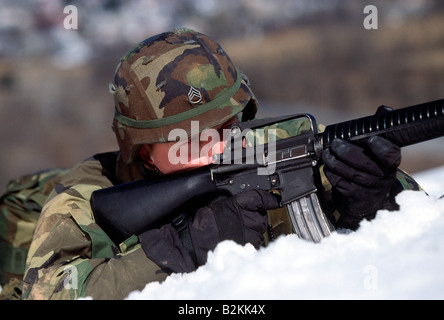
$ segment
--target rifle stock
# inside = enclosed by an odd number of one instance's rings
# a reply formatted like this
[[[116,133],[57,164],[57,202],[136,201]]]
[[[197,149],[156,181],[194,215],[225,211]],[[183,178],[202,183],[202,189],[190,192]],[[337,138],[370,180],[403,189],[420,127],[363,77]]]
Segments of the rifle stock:
[[[315,178],[322,151],[329,146],[333,139],[338,138],[360,143],[373,136],[380,135],[401,147],[444,136],[444,99],[395,110],[380,112],[374,115],[330,125],[321,133],[317,133],[315,118],[310,115],[296,115],[265,120],[258,120],[232,125],[238,129],[256,128],[300,117],[306,117],[311,123],[311,130],[295,137],[277,141],[273,173],[257,175],[257,168],[266,166],[271,163],[238,164],[224,163],[204,167],[188,172],[160,177],[152,180],[142,180],[94,191],[91,198],[91,204],[96,221],[115,243],[119,243],[129,237],[171,221],[182,207],[189,201],[211,193],[224,192],[233,195],[247,189],[257,188],[279,191],[282,199],[281,206],[286,206],[293,226],[293,231],[301,238],[315,242],[330,234],[335,229],[323,212],[317,194],[319,183]],[[261,156],[265,159],[271,151],[265,148]],[[240,156],[245,161],[245,152]]]
[[[91,205],[96,221],[114,242],[118,244],[134,234],[137,235],[147,230],[158,227],[173,220],[177,211],[189,201],[198,197],[216,191],[216,186],[212,180],[209,166],[192,171],[174,175],[163,176],[148,180],[140,180],[103,189],[93,192],[91,199]]]

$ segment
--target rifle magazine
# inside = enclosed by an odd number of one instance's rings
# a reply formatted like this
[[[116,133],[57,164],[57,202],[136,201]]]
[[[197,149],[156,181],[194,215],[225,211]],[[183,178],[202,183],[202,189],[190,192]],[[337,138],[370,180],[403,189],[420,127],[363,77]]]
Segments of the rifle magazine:
[[[292,224],[293,231],[299,238],[317,243],[318,243],[324,238],[330,235],[335,229],[334,227],[322,210],[317,194],[314,191],[313,193],[291,202],[287,206],[288,213]]]

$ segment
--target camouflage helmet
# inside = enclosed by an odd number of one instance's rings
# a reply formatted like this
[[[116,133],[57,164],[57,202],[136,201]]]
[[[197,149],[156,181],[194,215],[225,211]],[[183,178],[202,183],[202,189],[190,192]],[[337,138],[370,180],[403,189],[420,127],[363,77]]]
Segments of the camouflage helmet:
[[[178,128],[185,130],[191,136],[191,120],[198,120],[200,131],[220,125],[242,111],[242,121],[254,118],[257,108],[257,102],[248,86],[246,78],[234,65],[220,45],[205,35],[189,29],[177,29],[172,31],[159,34],[143,41],[128,51],[121,59],[116,70],[113,83],[109,85],[115,101],[115,112],[113,127],[121,152],[122,159],[127,163],[133,162],[141,145],[168,141],[169,131]]]

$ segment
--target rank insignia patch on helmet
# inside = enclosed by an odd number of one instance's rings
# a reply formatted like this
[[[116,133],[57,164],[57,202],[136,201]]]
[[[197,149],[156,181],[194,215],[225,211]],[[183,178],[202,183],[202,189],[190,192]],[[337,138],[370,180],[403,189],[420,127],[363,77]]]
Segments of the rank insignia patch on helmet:
[[[189,102],[193,105],[195,105],[201,102],[202,100],[202,95],[199,90],[191,86],[189,91],[188,94]]]

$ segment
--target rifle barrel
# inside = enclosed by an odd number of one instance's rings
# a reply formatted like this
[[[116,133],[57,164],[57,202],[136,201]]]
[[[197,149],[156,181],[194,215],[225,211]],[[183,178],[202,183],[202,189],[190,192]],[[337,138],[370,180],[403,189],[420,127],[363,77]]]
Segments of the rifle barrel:
[[[325,131],[321,133],[323,149],[327,148],[334,139],[338,138],[357,142],[361,142],[375,135],[379,135],[391,141],[401,147],[403,147],[443,136],[444,136],[444,99],[443,99],[404,108],[378,113],[374,115],[330,125],[326,127]]]

